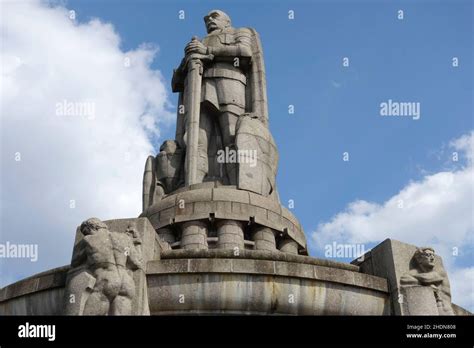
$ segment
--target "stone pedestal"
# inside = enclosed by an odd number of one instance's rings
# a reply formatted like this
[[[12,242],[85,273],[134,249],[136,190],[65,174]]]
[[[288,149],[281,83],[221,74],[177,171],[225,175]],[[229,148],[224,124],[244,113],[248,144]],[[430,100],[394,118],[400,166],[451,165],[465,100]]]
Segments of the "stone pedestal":
[[[247,191],[238,189],[234,186],[223,186],[213,182],[205,182],[176,190],[149,207],[142,213],[141,217],[148,217],[161,239],[173,245],[173,249],[231,249],[262,250],[271,251],[280,250],[281,252],[299,255],[307,255],[307,245],[305,235],[299,222],[293,214],[279,203],[274,197],[266,197]]]
[[[280,252],[245,250],[236,255],[232,250],[212,249],[210,250],[174,250],[163,253],[162,260],[149,262],[147,270],[149,288],[150,310],[152,315],[385,315],[391,313],[386,280],[378,277],[359,273],[356,266]]]
[[[361,273],[361,267],[355,265],[297,255],[279,251],[265,251],[243,250],[236,254],[232,249],[207,249],[154,251],[155,259],[147,263],[146,272],[147,295],[150,313],[154,315],[308,315],[393,315],[393,291],[389,286],[387,279],[368,274]],[[0,315],[64,315],[63,297],[67,288],[66,275],[72,271],[66,266],[35,275],[0,289]],[[436,315],[437,301],[431,288],[424,286],[406,286],[399,289],[403,299],[399,305],[405,315]],[[94,286],[87,275],[77,279],[79,287],[89,289]],[[468,311],[454,305],[455,315],[472,315]],[[374,265],[365,264],[365,272]],[[372,263],[367,255],[366,262]],[[79,308],[84,306],[77,302]]]

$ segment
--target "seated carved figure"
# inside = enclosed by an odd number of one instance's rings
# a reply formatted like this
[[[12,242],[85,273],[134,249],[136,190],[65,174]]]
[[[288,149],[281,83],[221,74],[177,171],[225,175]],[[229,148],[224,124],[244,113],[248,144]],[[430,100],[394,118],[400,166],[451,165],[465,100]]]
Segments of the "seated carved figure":
[[[160,146],[160,151],[156,157],[149,156],[146,162],[143,183],[143,210],[144,210],[151,205],[160,201],[164,195],[169,193],[182,185],[184,180],[182,168],[184,164],[183,159],[183,152],[176,141],[172,140],[167,140]]]
[[[415,286],[429,286],[433,289],[438,307],[439,315],[454,315],[451,303],[451,295],[449,281],[445,270],[435,271],[435,250],[429,247],[423,247],[416,250],[412,261],[414,268],[400,278],[400,283],[402,287]]]

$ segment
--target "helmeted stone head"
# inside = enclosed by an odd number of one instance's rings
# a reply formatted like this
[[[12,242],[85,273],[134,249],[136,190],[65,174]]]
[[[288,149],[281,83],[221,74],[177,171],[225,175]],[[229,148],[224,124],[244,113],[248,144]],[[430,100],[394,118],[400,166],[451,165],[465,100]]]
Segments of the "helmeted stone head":
[[[417,249],[414,255],[414,258],[416,262],[417,267],[420,271],[425,272],[431,271],[434,268],[435,264],[435,252],[433,248],[427,247],[423,247]]]
[[[221,30],[231,26],[231,20],[229,16],[224,12],[220,10],[211,10],[204,18],[204,19],[206,26],[207,32],[210,33],[216,30]]]
[[[80,229],[83,235],[85,236],[94,234],[101,229],[108,229],[107,225],[99,219],[97,218],[90,218],[82,223]]]
[[[136,224],[132,224],[128,226],[125,232],[130,237],[134,244],[142,244],[140,236],[136,228]]]

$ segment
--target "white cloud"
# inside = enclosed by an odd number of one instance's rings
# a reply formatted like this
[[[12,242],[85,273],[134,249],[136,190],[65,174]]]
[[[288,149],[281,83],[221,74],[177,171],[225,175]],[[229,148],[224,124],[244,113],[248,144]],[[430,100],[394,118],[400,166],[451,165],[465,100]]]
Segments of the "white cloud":
[[[341,243],[377,243],[387,238],[391,238],[419,246],[429,245],[434,247],[437,253],[441,255],[451,277],[451,285],[454,302],[474,311],[474,301],[472,295],[474,288],[473,267],[461,268],[457,258],[472,256],[474,227],[474,178],[473,155],[474,131],[450,142],[450,147],[459,153],[459,162],[466,165],[456,165],[452,171],[444,171],[425,176],[422,180],[409,183],[399,192],[382,204],[360,200],[350,203],[345,210],[335,215],[330,221],[320,223],[311,236],[313,244],[320,250],[334,241]],[[453,256],[453,248],[458,248],[460,256]],[[472,260],[468,260],[469,266],[472,266]]]
[[[450,146],[456,150],[461,152],[465,154],[469,165],[473,166],[474,146],[474,131],[471,131],[471,132],[451,141]]]
[[[472,313],[473,309],[472,305],[474,302],[474,267],[469,267],[465,268],[455,269],[449,274],[449,277],[454,298],[456,303],[460,305],[463,304],[467,310],[468,308]]]
[[[120,47],[120,37],[111,24],[95,19],[85,23],[78,23],[70,19],[68,9],[34,1],[2,2],[1,33],[2,48],[1,55],[1,189],[2,218],[0,242],[35,243],[39,244],[39,259],[37,264],[1,259],[0,287],[11,277],[16,278],[68,263],[71,253],[75,228],[83,219],[94,216],[104,219],[138,216],[141,209],[141,180],[146,157],[155,151],[149,139],[159,137],[160,124],[167,124],[172,117],[168,109],[167,92],[160,72],[149,67],[157,53],[157,46],[143,45],[129,52],[123,52]],[[91,107],[87,114],[61,115],[58,104]],[[21,154],[21,161],[14,161],[17,153]],[[76,208],[69,208],[72,200]]]

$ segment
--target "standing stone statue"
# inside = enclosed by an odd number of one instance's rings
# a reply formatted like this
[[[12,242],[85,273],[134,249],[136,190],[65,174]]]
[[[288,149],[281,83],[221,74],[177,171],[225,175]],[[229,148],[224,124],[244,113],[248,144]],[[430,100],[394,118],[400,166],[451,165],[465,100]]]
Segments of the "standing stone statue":
[[[208,35],[201,40],[195,37],[184,47],[185,56],[178,68],[174,71],[172,85],[173,92],[179,92],[179,103],[177,117],[176,139],[167,141],[174,143],[166,159],[149,157],[145,168],[143,196],[144,200],[143,209],[159,201],[161,197],[183,186],[212,181],[250,191],[278,200],[275,181],[278,161],[278,153],[274,141],[268,128],[268,113],[264,63],[260,40],[256,30],[249,28],[232,28],[230,16],[219,10],[212,10],[204,18]],[[173,184],[164,186],[161,179],[166,176]],[[229,156],[222,156],[223,152]],[[253,161],[244,161],[249,158]]]
[[[132,303],[141,289],[137,289],[134,271],[143,269],[143,260],[140,237],[134,228],[130,226],[125,233],[119,232],[111,232],[105,223],[96,218],[90,218],[82,223],[80,228],[83,238],[75,245],[66,287],[66,314],[79,315],[120,315],[143,314],[148,313],[132,313]],[[147,286],[144,283],[138,285]]]
[[[194,36],[184,47],[184,57],[173,73],[172,90],[179,93],[175,139],[165,141],[156,157],[150,156],[146,162],[143,180],[143,213],[139,216],[148,218],[158,234],[161,241],[165,241],[170,249],[218,249],[278,251],[295,254],[307,254],[306,240],[300,224],[293,214],[280,204],[276,184],[278,152],[268,124],[268,112],[264,62],[262,48],[259,36],[253,28],[233,28],[229,15],[219,10],[212,10],[204,18],[207,34],[202,40]]]
[[[454,315],[451,303],[451,294],[449,282],[446,272],[443,270],[435,271],[435,250],[429,247],[423,247],[416,250],[412,260],[412,269],[400,278],[400,283],[402,287],[423,286],[430,287],[433,291],[438,309],[439,315]]]

